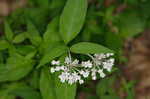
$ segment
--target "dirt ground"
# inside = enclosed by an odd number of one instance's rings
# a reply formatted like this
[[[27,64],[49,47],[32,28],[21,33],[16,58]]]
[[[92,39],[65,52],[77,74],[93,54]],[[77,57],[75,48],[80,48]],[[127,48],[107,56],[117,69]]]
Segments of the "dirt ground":
[[[138,81],[138,82],[135,87],[136,97],[136,99],[150,99],[150,71],[149,73],[150,67],[150,30],[148,29],[149,30],[145,30],[145,32],[143,32],[141,36],[137,37],[138,38],[128,40],[125,45],[125,54],[128,59],[128,63],[123,68],[124,73],[127,80],[134,80]]]

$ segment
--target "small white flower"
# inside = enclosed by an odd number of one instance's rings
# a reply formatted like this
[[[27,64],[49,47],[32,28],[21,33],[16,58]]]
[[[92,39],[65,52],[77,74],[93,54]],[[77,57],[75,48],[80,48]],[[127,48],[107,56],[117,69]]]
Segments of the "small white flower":
[[[63,66],[64,65],[60,66],[60,70],[64,70],[66,68]]]
[[[53,65],[60,65],[60,61],[56,61],[54,60],[50,63]]]
[[[81,78],[75,71],[72,75],[74,76],[74,80],[76,81],[81,79]]]
[[[102,54],[94,54],[94,55],[97,60],[102,60],[100,59],[106,58],[106,56],[103,52]]]
[[[106,76],[104,72],[102,72],[101,74],[100,72],[100,77],[103,78]]]
[[[64,83],[67,79],[68,81],[68,78],[70,74],[67,72],[62,72],[60,76],[59,74],[59,77],[62,83]]]
[[[51,71],[52,74],[53,72],[54,74],[55,70],[52,66]]]
[[[94,68],[91,69],[92,73],[96,73],[98,71]]]
[[[81,73],[79,74],[83,75],[84,71],[82,70],[78,72]]]
[[[68,83],[71,84],[73,84],[75,81],[73,76],[71,74],[68,79]]]
[[[59,78],[62,83],[64,83],[66,79],[61,75],[59,75]]]
[[[115,59],[113,58],[112,58],[108,60],[109,63],[114,64]]]
[[[81,70],[80,72],[81,76],[82,74],[84,78],[87,78],[88,77],[90,72],[87,70],[85,71]]]
[[[61,69],[60,65],[59,67],[58,65],[55,69],[55,71],[60,71]]]
[[[107,70],[109,73],[111,71],[112,67],[114,64],[114,59],[112,58],[110,59],[105,62],[103,62],[103,68]]]
[[[96,76],[97,75],[93,76],[92,75],[92,80],[96,80],[97,79]]]
[[[107,53],[106,56],[109,57],[114,55],[114,53]]]
[[[105,69],[106,70],[109,72],[111,71],[114,64],[114,58],[111,58],[111,56],[115,55],[112,53],[105,53],[107,54],[102,53],[100,54],[95,54],[94,56],[90,55],[88,56],[91,57],[91,60],[80,62],[82,63],[80,65],[79,60],[75,59],[74,61],[71,60],[71,56],[67,57],[65,58],[65,62],[61,64],[64,64],[62,65],[59,64],[61,63],[58,61],[53,60],[51,63],[53,64],[51,65],[56,65],[56,68],[52,67],[50,71],[52,72],[50,73],[53,73],[57,71],[61,71],[61,75],[60,73],[59,78],[62,83],[67,82],[69,84],[71,84],[79,82],[81,84],[85,83],[84,82],[84,78],[87,78],[90,74],[92,78],[92,80],[96,80],[97,79],[97,75],[98,73],[101,78],[104,78],[106,75],[103,70]]]
[[[85,62],[82,62],[82,66],[86,68],[92,68],[92,64],[89,60]]]
[[[82,84],[85,82],[83,80],[79,80],[79,83]]]
[[[103,73],[103,69],[99,69],[98,72],[99,73],[101,78],[104,78],[106,76],[104,72]]]
[[[68,57],[65,58],[65,63],[68,64],[70,64],[71,63],[71,59]]]

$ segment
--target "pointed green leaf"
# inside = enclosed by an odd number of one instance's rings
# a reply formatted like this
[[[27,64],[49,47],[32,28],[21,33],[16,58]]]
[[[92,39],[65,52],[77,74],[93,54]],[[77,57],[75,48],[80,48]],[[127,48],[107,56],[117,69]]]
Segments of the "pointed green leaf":
[[[1,66],[0,69],[0,82],[9,81],[15,81],[20,79],[24,77],[32,70],[33,66],[33,61],[31,59],[27,59],[24,57],[18,54],[14,54],[14,55],[8,58],[7,60],[7,64],[5,66]]]
[[[114,77],[111,77],[103,79],[98,83],[97,87],[97,91],[96,89],[97,94],[99,97],[99,99],[120,99],[118,95],[116,93],[113,87],[113,86],[115,79]]]
[[[118,23],[119,27],[119,31],[121,36],[125,38],[129,37],[133,37],[140,33],[140,32],[144,31],[145,21],[142,20],[139,16],[134,14],[135,13],[124,13],[120,16],[119,25]]]
[[[54,84],[55,79],[54,81],[55,77],[51,74],[50,75],[49,68],[46,67],[42,69],[40,79],[40,88],[41,94],[43,98],[44,99],[56,99],[55,86],[55,82]]]
[[[49,6],[49,0],[38,0],[36,1],[40,7],[44,7],[45,8]]]
[[[27,28],[28,32],[27,30],[27,36],[30,40],[32,44],[36,46],[40,45],[40,44],[42,40],[42,39],[38,31],[34,25],[33,26],[32,22],[28,21]]]
[[[37,49],[32,45],[18,45],[17,47],[16,45],[16,50],[19,54],[23,55],[27,55],[27,54],[35,51]]]
[[[0,99],[15,99],[15,96],[13,95],[8,94],[8,91],[6,90],[0,90]]]
[[[54,18],[49,24],[48,23],[47,29],[43,36],[44,41],[43,45],[46,49],[50,44],[58,42],[61,40],[60,37],[58,29],[60,28],[58,28],[59,26],[59,17]]]
[[[36,67],[38,68],[45,64],[49,62],[55,58],[60,56],[66,52],[67,51],[67,47],[65,45],[59,44],[57,45],[53,44],[56,46],[49,46],[51,47],[47,48],[47,52],[46,50],[41,60],[40,61],[39,65]]]
[[[14,43],[19,43],[23,42],[26,38],[26,37],[25,33],[20,33],[22,34],[18,34],[18,35],[14,37],[13,42]]]
[[[102,53],[104,53],[113,52],[113,51],[101,45],[93,43],[87,42],[80,42],[82,43],[78,43],[74,45],[70,48],[71,51],[75,53],[86,54]]]
[[[42,70],[37,69],[33,71],[30,75],[31,76],[27,78],[29,78],[28,81],[29,85],[33,88],[35,89],[39,89],[39,84],[40,78],[39,80],[40,75],[40,71]]]
[[[87,9],[87,0],[67,0],[67,2],[65,6],[62,14],[60,18],[60,33],[63,39],[66,44],[76,37],[80,31],[84,23],[85,18]]]
[[[12,30],[8,22],[6,20],[4,24],[5,30],[5,34],[6,38],[8,41],[12,41],[13,39],[13,35],[14,35]]]
[[[4,40],[0,40],[0,50],[4,50],[8,48],[9,47],[9,43],[8,42]]]
[[[9,94],[10,94],[21,97],[21,98],[26,99],[41,99],[41,96],[39,92],[28,86],[24,83],[14,83],[11,85],[9,85],[8,92],[9,90]]]

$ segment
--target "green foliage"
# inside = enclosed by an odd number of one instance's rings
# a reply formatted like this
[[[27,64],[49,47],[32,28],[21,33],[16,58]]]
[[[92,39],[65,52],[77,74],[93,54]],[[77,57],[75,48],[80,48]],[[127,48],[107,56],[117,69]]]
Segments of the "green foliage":
[[[26,33],[23,33],[16,35],[13,40],[13,43],[19,43],[23,42],[26,38]]]
[[[48,47],[52,44],[56,43],[61,41],[58,29],[59,29],[59,17],[57,17],[53,19],[48,25],[46,31],[43,36],[44,41],[43,42],[43,47],[47,48]]]
[[[12,56],[11,56],[7,59],[7,63],[3,66],[0,67],[0,82],[9,81],[15,81],[20,79],[24,77],[32,70],[33,66],[33,60],[26,58],[25,57],[20,55],[16,53]]]
[[[93,43],[87,42],[80,42],[80,43],[73,45],[70,50],[75,53],[88,54],[101,53],[111,53],[112,52],[113,54],[113,51],[101,45]]]
[[[5,40],[0,40],[0,50],[4,50],[8,48],[9,47],[9,43]]]
[[[120,99],[117,95],[115,91],[112,87],[114,83],[114,78],[106,78],[102,80],[98,83],[97,88],[97,93],[99,97],[99,99]]]
[[[17,84],[14,86],[10,86],[12,87],[10,92],[9,93],[9,94],[13,94],[14,95],[19,96],[24,99],[41,99],[41,97],[40,93],[35,90],[32,88],[24,84]]]
[[[5,86],[5,88],[1,90],[0,94],[0,98],[3,99],[15,99],[15,96],[18,96],[24,99],[41,99],[40,93],[32,88],[28,86],[24,83],[20,82],[22,83],[13,83],[9,85]]]
[[[52,46],[48,47],[45,52],[43,56],[40,61],[39,66],[38,64],[38,68],[43,65],[53,60],[53,59],[58,57],[65,53],[67,51],[67,47],[65,45],[61,45],[60,44],[56,45],[54,46],[56,47]],[[52,49],[52,47],[53,47],[53,48]],[[50,50],[51,50],[51,51],[50,52]]]
[[[84,23],[85,18],[87,9],[87,0],[68,0],[65,6],[62,14],[60,18],[60,32],[63,39],[66,44],[70,41],[75,38],[80,31]]]
[[[29,20],[27,24],[27,28],[28,32],[27,30],[27,36],[33,45],[37,46],[41,43],[42,39],[38,31],[34,25],[33,25]]]
[[[75,99],[76,91],[76,85],[69,85],[66,83],[61,83],[58,78],[58,75],[56,74],[50,74],[48,70],[48,68],[43,68],[41,73],[40,82],[40,90],[42,94],[43,98],[44,99],[61,99],[63,96],[63,99]]]
[[[8,22],[6,20],[4,26],[5,24],[4,28],[5,26],[5,34],[6,38],[8,41],[12,41],[13,39],[13,35],[14,35],[12,30]]]
[[[61,83],[59,79],[58,78],[58,74],[56,74],[54,78],[55,78],[55,86],[56,84],[55,88],[56,92],[56,96],[57,98],[55,99],[59,99],[63,97],[63,99],[75,99],[76,93],[76,88],[77,90],[76,84],[70,85],[67,83]]]
[[[48,70],[48,68],[43,68],[41,72],[40,81],[40,89],[43,99],[57,99],[56,96],[55,87],[55,83],[54,82],[55,76],[50,74]]]
[[[125,13],[120,16],[119,21],[120,22],[119,25],[119,31],[121,36],[126,38],[127,37],[133,37],[139,33],[144,31],[144,27],[145,23],[144,25],[145,22],[138,16],[132,12],[133,13],[129,12],[127,13]]]
[[[109,32],[107,33],[106,34],[106,45],[111,49],[115,51],[120,51],[122,47],[123,43],[123,42],[120,36],[115,33]]]
[[[81,54],[86,54],[105,53],[112,52],[116,54],[117,62],[120,62],[122,56],[121,55],[124,39],[131,37],[135,37],[138,35],[150,26],[150,15],[149,11],[150,5],[150,0],[116,0],[114,4],[107,6],[104,4],[104,0],[46,0],[28,0],[26,7],[17,9],[4,19],[4,24],[0,24],[0,33],[4,33],[0,37],[0,99],[16,99],[16,97],[23,99],[76,99],[80,93],[89,93],[86,99],[120,99],[113,85],[117,79],[112,76],[102,79],[98,83],[93,83],[89,86],[80,85],[76,84],[72,85],[68,85],[67,83],[61,83],[58,78],[58,74],[53,74],[49,73],[50,62],[55,59],[59,59],[64,61],[66,55],[69,50],[74,57],[79,57],[79,59],[84,60],[88,58]],[[127,99],[134,99],[133,83],[129,82],[124,82],[123,88],[127,94]],[[117,8],[123,5],[128,6],[119,12]],[[90,81],[88,78],[84,85],[88,85]]]

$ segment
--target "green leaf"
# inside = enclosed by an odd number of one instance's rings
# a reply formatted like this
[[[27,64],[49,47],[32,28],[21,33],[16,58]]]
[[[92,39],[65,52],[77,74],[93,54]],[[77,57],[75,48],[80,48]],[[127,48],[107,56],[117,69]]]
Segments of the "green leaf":
[[[55,79],[54,81],[55,77],[51,74],[50,75],[49,68],[45,67],[47,68],[43,68],[41,72],[40,81],[40,89],[43,99],[58,99],[56,98],[55,87],[55,82],[54,84]]]
[[[41,97],[40,93],[35,90],[32,88],[22,83],[18,83],[15,85],[11,86],[9,90],[10,90],[9,93],[10,94],[11,94],[22,97],[24,99],[41,99]]]
[[[24,83],[20,82],[22,83],[16,83],[18,82],[13,83],[10,83],[6,86],[4,87],[6,88],[1,91],[0,92],[0,99],[15,99],[16,99],[15,95],[16,96],[18,97],[18,96],[22,98],[20,99],[41,99],[40,93],[32,88],[28,86]],[[8,97],[9,95],[9,98]]]
[[[27,36],[30,40],[33,45],[37,46],[41,44],[42,39],[38,31],[34,25],[29,21],[28,20],[27,28],[28,32],[27,30]]]
[[[70,85],[68,83],[64,83],[60,82],[60,79],[58,78],[58,74],[54,73],[56,74],[55,77],[55,84],[56,86],[55,87],[57,99],[61,99],[63,96],[63,99],[75,99],[76,93],[76,88],[77,88],[76,84]]]
[[[18,45],[17,47],[16,45],[16,50],[19,54],[26,55],[29,53],[33,52],[37,49],[32,45]]]
[[[4,65],[3,64],[4,58],[1,52],[0,55],[0,66]]]
[[[140,32],[144,31],[145,22],[138,16],[136,14],[130,13],[125,13],[121,15],[120,18],[118,26],[119,24],[119,31],[121,36],[125,38],[129,37],[133,37],[140,33]]]
[[[106,38],[105,42],[106,40],[106,45],[111,49],[115,51],[120,51],[123,46],[123,39],[121,39],[121,38],[118,34],[109,32],[107,33],[106,34]]]
[[[0,40],[0,50],[4,50],[8,48],[9,47],[9,43],[8,42],[4,40]]]
[[[24,12],[25,16],[29,17],[30,20],[32,20],[32,22],[40,32],[46,31],[45,30],[45,25],[47,24],[48,16],[52,14],[49,13],[49,9],[45,8],[37,7],[30,7],[29,9],[29,7],[25,9]]]
[[[29,77],[28,75],[28,80],[27,81],[31,87],[35,89],[39,89],[39,84],[40,78],[39,80],[40,72],[42,70],[37,69],[33,71],[30,75]]]
[[[24,57],[18,54],[14,54],[14,55],[8,58],[7,60],[7,64],[5,66],[1,66],[0,69],[0,82],[9,81],[15,81],[20,79],[24,77],[32,70],[33,66],[33,61],[31,59],[27,59]]]
[[[63,39],[66,44],[68,43],[77,36],[81,29],[84,23],[85,18],[87,9],[87,0],[68,0],[65,6],[62,14],[60,18],[60,33]]]
[[[59,17],[54,18],[49,24],[48,23],[47,29],[43,36],[44,40],[44,43],[43,45],[46,49],[50,44],[58,42],[61,40],[60,37],[58,29],[60,28],[58,28],[59,26]]]
[[[69,84],[60,82],[60,79],[58,77],[58,73],[52,74],[50,74],[49,70],[50,69],[46,67],[42,69],[40,80],[40,90],[42,94],[43,98],[44,99],[61,99],[63,96],[63,99],[75,99],[76,91],[76,84],[70,85]]]
[[[70,48],[71,51],[75,53],[86,54],[102,53],[104,53],[113,52],[113,51],[101,45],[93,43],[87,42],[80,42],[82,43],[78,43],[74,45]]]
[[[5,30],[5,34],[6,38],[8,41],[12,41],[13,39],[13,34],[14,36],[12,29],[10,27],[9,23],[6,21],[5,20],[4,26]]]
[[[32,51],[34,52],[27,53],[29,54],[24,57],[27,59],[31,59],[36,55],[37,51]]]
[[[99,99],[120,99],[118,95],[117,97],[117,95],[112,86],[113,86],[115,78],[114,80],[114,76],[113,79],[111,76],[110,78],[106,78],[101,80],[98,84],[97,87],[97,92],[96,90],[98,97],[99,95]]]
[[[8,91],[6,90],[0,90],[0,99],[15,99],[15,96],[13,95],[8,94]]]
[[[67,0],[51,0],[50,9],[55,9],[59,10],[57,9],[63,8],[64,4],[65,6],[65,1]],[[55,11],[56,11],[57,10],[55,10]]]
[[[36,1],[40,7],[48,7],[49,5],[49,0],[38,0]]]
[[[26,38],[26,34],[25,33],[22,33],[18,34],[18,35],[14,37],[13,42],[14,43],[19,43],[23,42]]]
[[[47,52],[46,50],[41,60],[40,61],[39,65],[36,67],[38,68],[45,64],[49,62],[55,58],[59,57],[60,56],[66,52],[67,51],[67,47],[66,46],[61,44],[59,45],[60,44],[56,45],[54,43],[55,47],[53,46],[49,46],[51,47],[47,48]],[[53,47],[53,48],[52,49],[52,47]]]

